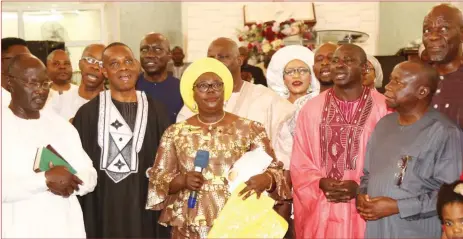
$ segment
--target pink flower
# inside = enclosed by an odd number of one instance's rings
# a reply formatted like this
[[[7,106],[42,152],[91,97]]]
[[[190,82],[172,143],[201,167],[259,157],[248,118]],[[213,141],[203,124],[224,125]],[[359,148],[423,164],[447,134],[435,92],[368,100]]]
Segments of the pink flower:
[[[260,45],[257,45],[257,51],[260,53],[262,53],[262,44],[258,44]]]
[[[306,39],[308,39],[309,40],[313,38],[313,36],[311,32],[306,32],[303,34],[303,38]]]

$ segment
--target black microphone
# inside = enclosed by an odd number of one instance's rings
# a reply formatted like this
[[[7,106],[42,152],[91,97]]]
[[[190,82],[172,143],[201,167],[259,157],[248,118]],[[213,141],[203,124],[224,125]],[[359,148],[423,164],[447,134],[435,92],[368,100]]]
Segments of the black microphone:
[[[209,157],[209,153],[208,151],[198,150],[195,158],[194,165],[195,167],[194,171],[197,172],[202,172],[202,170],[208,166]],[[191,191],[190,194],[188,201],[188,207],[190,208],[194,208],[196,204],[197,196],[198,192],[196,191]]]

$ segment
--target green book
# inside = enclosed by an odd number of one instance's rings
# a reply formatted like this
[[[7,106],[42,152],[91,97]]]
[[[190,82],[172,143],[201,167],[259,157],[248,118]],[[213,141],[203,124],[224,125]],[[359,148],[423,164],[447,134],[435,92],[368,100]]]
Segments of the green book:
[[[36,172],[45,172],[49,170],[50,170],[50,162],[51,162],[53,166],[63,166],[67,168],[72,174],[76,174],[77,172],[61,155],[57,153],[55,149],[50,145],[46,146],[48,147],[39,148],[37,151],[35,159],[34,164],[33,170]]]

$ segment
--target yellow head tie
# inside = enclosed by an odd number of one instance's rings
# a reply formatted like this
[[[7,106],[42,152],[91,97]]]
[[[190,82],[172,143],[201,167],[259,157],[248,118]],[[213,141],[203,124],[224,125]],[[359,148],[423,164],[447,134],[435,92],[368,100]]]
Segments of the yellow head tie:
[[[197,114],[198,110],[196,106],[195,108],[196,103],[193,97],[194,90],[193,88],[194,84],[199,77],[203,74],[209,72],[214,73],[220,77],[224,84],[224,100],[227,101],[231,96],[233,89],[233,79],[232,75],[226,66],[221,62],[213,58],[209,58],[205,57],[207,58],[202,58],[195,61],[185,70],[182,76],[180,84],[180,89],[181,95],[185,105],[192,111]]]

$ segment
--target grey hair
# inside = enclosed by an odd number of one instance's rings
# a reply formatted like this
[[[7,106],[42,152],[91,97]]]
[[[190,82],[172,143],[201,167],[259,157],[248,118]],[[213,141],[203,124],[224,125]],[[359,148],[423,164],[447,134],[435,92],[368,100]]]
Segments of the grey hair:
[[[48,61],[52,60],[57,52],[64,52],[69,58],[69,54],[65,51],[61,49],[57,49],[53,51],[47,56],[47,61]]]

